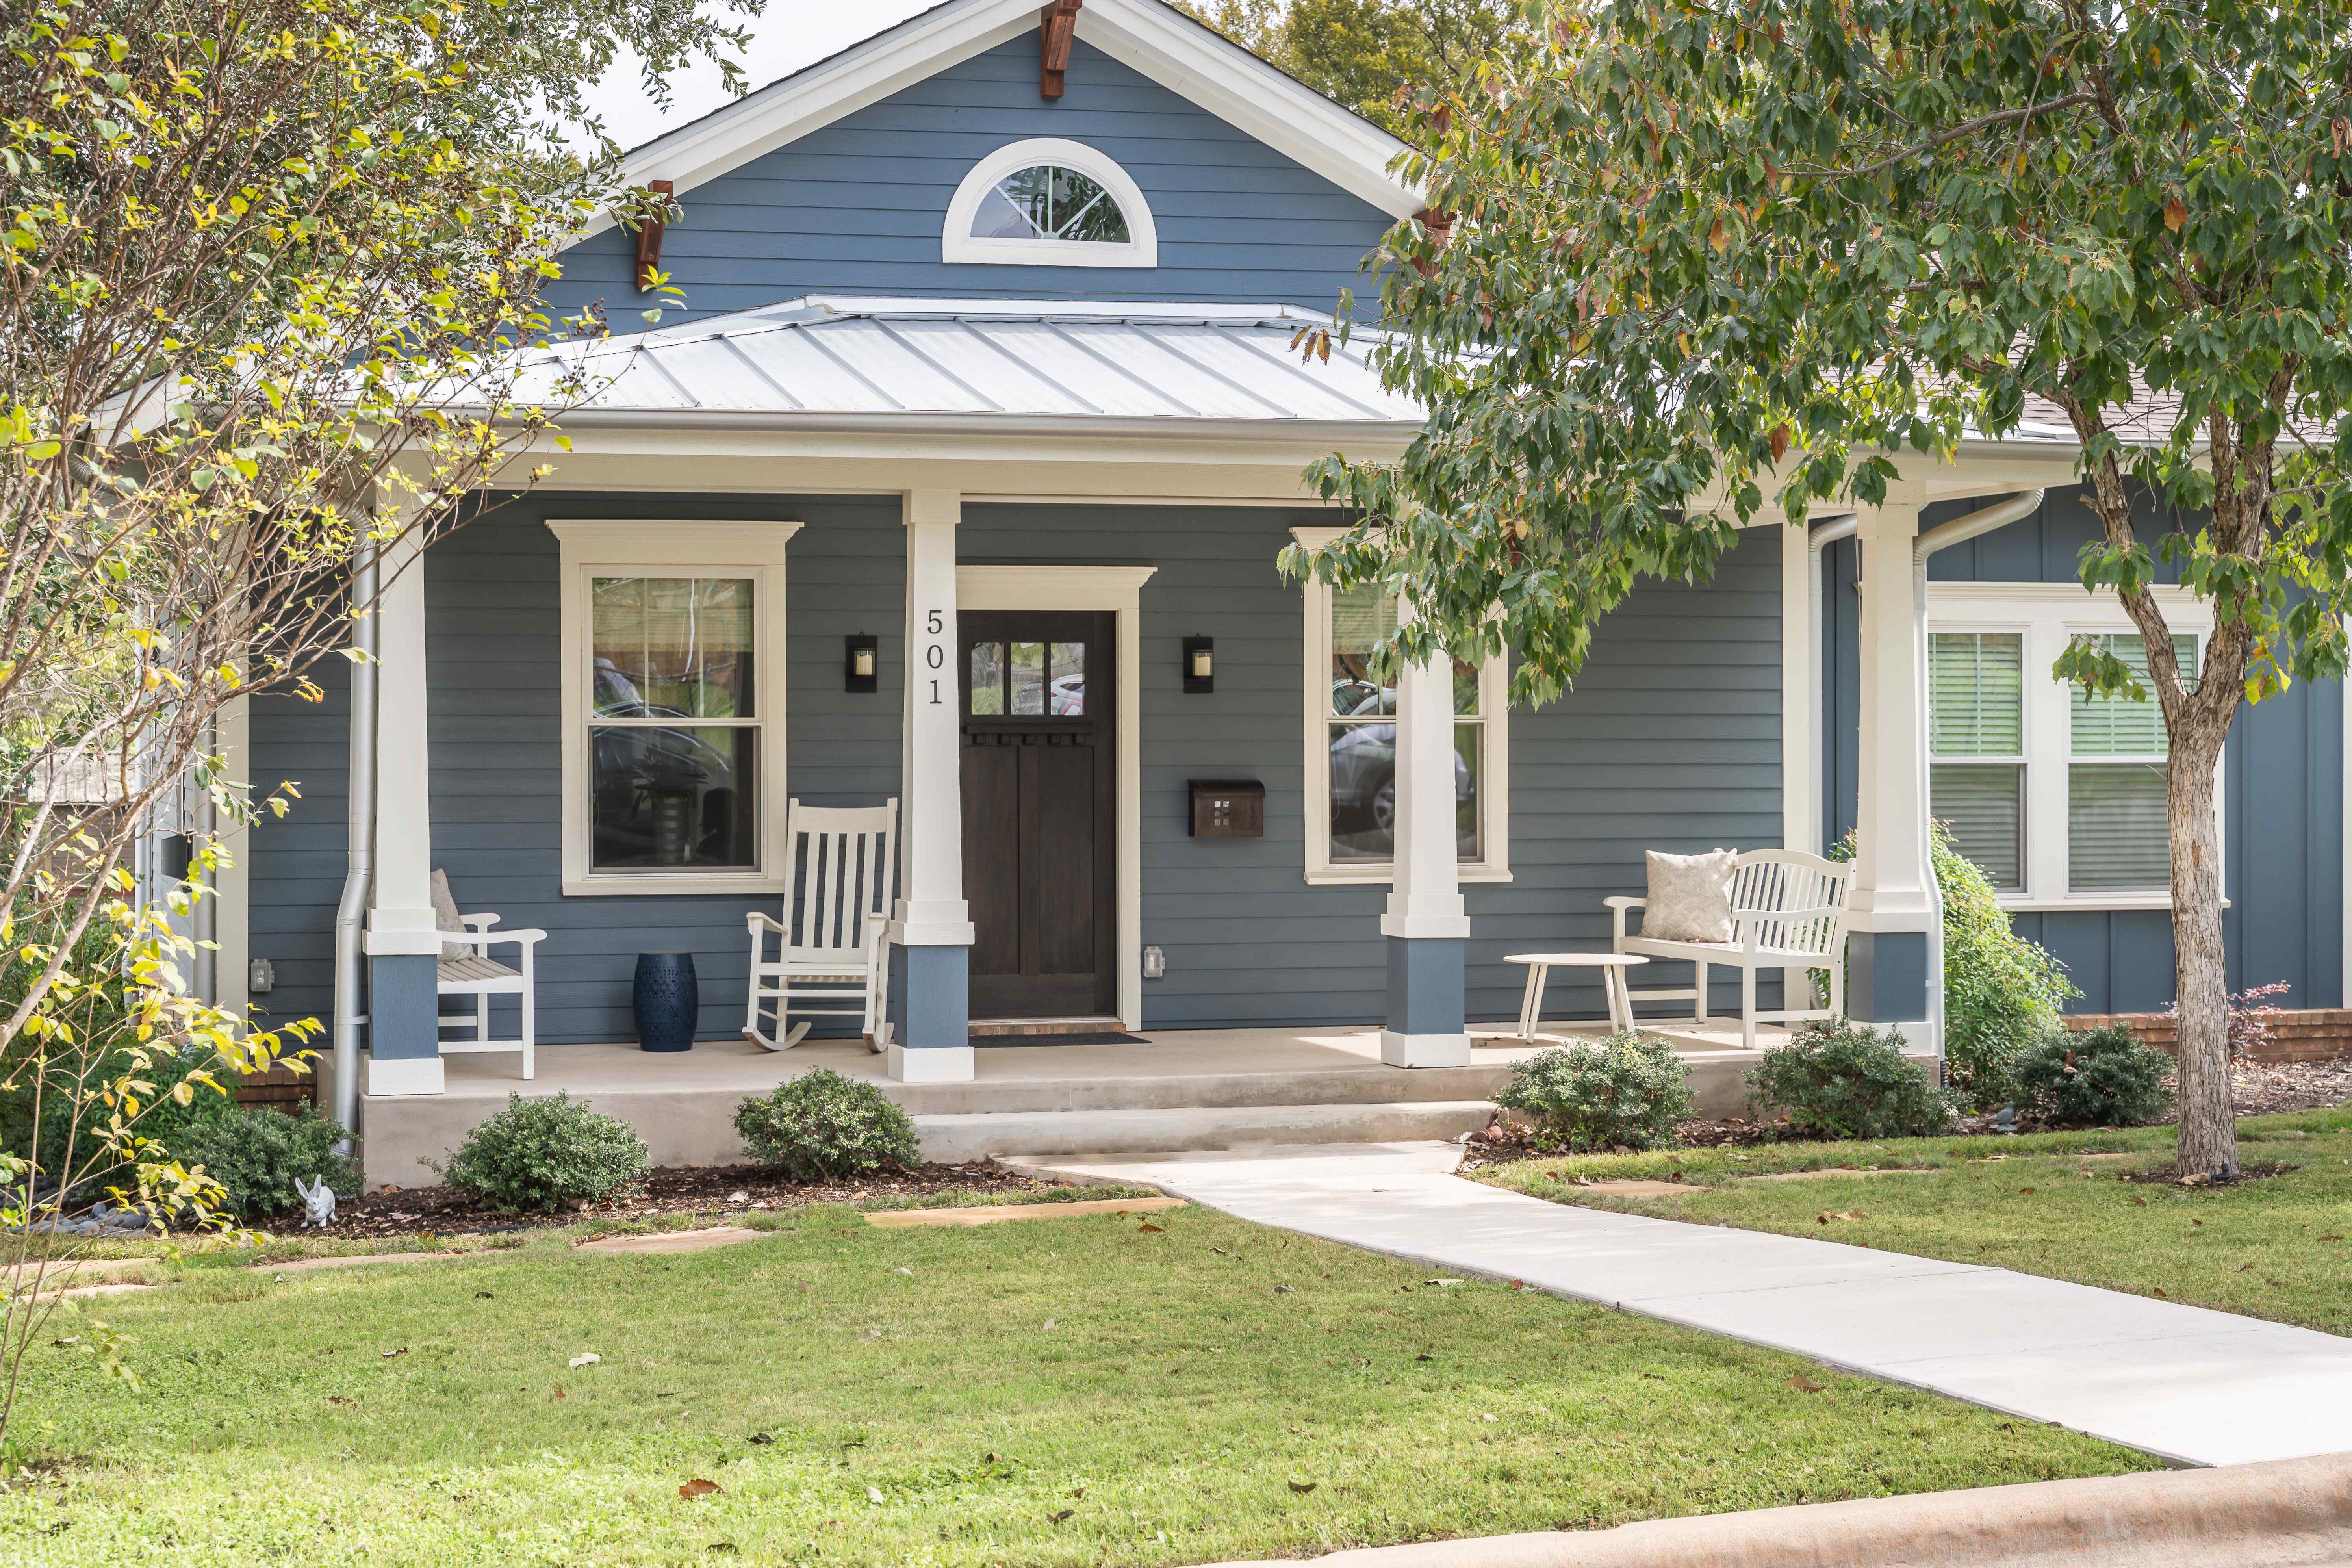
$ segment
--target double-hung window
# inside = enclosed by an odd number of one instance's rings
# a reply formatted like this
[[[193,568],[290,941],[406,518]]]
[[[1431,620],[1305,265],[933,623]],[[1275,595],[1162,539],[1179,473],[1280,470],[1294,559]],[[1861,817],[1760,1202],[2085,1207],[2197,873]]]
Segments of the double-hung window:
[[[562,617],[564,892],[568,894],[763,891],[780,889],[781,786],[783,776],[783,545],[797,523],[551,521],[562,544]]]
[[[1372,671],[1372,653],[1398,626],[1396,600],[1374,588],[1339,589],[1311,580],[1306,584],[1306,872],[1310,882],[1389,881],[1393,874],[1397,801],[1396,691]],[[1506,665],[1499,656],[1476,666],[1455,660],[1452,683],[1455,830],[1460,875],[1465,881],[1509,879]],[[1340,531],[1335,528],[1295,530],[1303,543],[1320,543]]]
[[[2168,900],[2169,867],[2164,726],[2155,697],[2094,697],[2050,672],[2074,638],[2093,639],[2147,682],[2147,664],[2143,640],[2117,608],[2071,584],[1931,584],[1927,678],[1931,814],[1948,826],[1955,848],[1983,869],[2006,905],[2045,909],[2160,907]],[[2182,672],[2195,679],[2210,611],[2181,589],[2158,589]]]

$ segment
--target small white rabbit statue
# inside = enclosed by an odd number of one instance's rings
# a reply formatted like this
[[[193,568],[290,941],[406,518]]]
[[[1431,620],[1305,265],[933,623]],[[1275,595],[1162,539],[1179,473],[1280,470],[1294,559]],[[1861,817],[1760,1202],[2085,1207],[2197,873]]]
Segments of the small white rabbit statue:
[[[327,1227],[334,1218],[336,1211],[336,1195],[321,1175],[307,1186],[300,1178],[296,1178],[297,1192],[304,1198],[306,1212],[301,1228]]]

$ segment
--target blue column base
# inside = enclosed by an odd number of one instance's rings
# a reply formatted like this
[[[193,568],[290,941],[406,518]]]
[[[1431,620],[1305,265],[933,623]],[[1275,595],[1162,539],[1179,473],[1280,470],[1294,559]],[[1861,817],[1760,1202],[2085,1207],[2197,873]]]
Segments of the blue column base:
[[[363,1092],[373,1096],[441,1093],[443,1089],[436,954],[377,954],[369,957],[369,1063]]]
[[[1466,1066],[1469,1062],[1469,1039],[1466,1027],[1466,942],[1460,938],[1386,938],[1388,972],[1386,1023],[1381,1038],[1382,1059],[1387,1065],[1407,1067]]]
[[[904,1081],[967,1081],[973,1076],[970,1027],[969,984],[969,948],[958,945],[892,946],[892,1015],[895,1024],[888,1053],[890,1076]]]
[[[1854,1020],[1881,1026],[1921,1024],[1928,1018],[1929,946],[1927,932],[1853,932],[1848,935],[1847,1016]]]

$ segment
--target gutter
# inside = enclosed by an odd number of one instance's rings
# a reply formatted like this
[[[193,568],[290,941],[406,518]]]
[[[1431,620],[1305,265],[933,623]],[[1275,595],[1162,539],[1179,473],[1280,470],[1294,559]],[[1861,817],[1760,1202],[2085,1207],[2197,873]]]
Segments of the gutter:
[[[333,1117],[348,1132],[342,1150],[348,1154],[359,1101],[358,1033],[366,1017],[360,1012],[362,929],[373,881],[375,805],[376,750],[379,554],[373,541],[362,542],[351,584],[353,645],[363,657],[352,664],[351,675],[346,875],[335,922],[335,984],[331,1039]]]

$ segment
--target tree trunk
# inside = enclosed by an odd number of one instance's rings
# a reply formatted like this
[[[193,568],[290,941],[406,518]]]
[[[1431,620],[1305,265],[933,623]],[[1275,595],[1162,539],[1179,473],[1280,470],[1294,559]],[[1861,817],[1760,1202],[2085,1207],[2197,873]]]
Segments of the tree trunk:
[[[2214,808],[2214,780],[2221,751],[2220,740],[2183,733],[2173,736],[2168,757],[2168,803],[2179,1022],[2177,1053],[2178,1159],[2181,1174],[2203,1173],[2216,1180],[2234,1180],[2239,1167],[2228,1049],[2227,1000],[2218,829]]]

